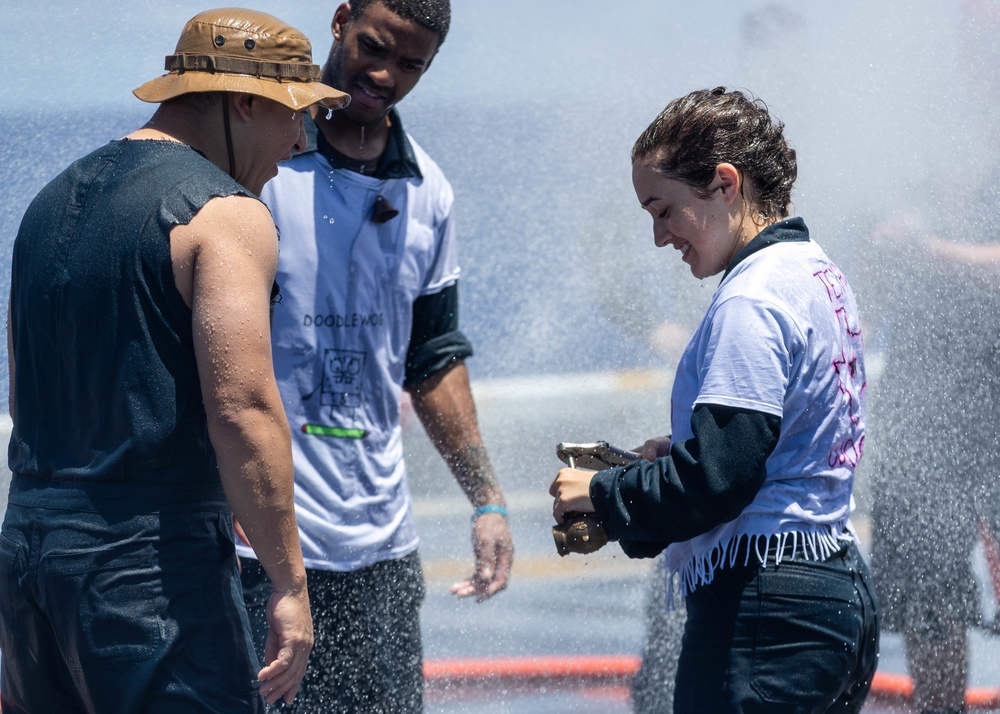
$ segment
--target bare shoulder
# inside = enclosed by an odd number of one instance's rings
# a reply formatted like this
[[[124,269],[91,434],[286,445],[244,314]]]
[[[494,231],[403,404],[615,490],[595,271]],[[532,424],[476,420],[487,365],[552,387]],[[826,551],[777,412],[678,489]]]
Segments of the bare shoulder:
[[[269,242],[276,239],[276,231],[270,213],[260,200],[246,196],[236,195],[214,198],[204,205],[188,224],[175,226],[171,233],[171,242],[179,240],[197,249],[206,245],[215,246],[221,242],[234,241],[243,243],[259,241]]]
[[[235,195],[215,198],[206,203],[188,224],[175,226],[170,232],[170,248],[176,286],[187,304],[191,305],[196,273],[214,273],[218,271],[273,271],[277,258],[277,233],[270,213],[262,202],[252,197]]]

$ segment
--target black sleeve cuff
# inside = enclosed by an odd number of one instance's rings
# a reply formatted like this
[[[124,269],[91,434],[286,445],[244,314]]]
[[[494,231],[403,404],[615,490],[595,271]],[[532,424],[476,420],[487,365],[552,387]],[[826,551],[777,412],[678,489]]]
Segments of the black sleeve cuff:
[[[471,343],[461,331],[456,330],[428,340],[417,346],[412,345],[407,356],[406,367],[406,373],[403,385],[405,389],[410,389],[439,371],[445,368],[457,360],[464,359],[473,355],[473,349]]]
[[[617,502],[617,498],[612,498],[610,494],[616,489],[619,478],[625,467],[618,467],[598,472],[592,479],[590,489],[591,499],[594,505],[596,515],[604,528],[610,540],[617,540],[623,552],[630,558],[654,558],[670,544],[666,541],[655,541],[631,540],[627,537],[619,537],[621,518],[613,516],[611,512],[612,504]]]
[[[780,432],[780,418],[769,414],[714,405],[699,405],[692,416],[693,439],[672,444],[670,454],[651,462],[643,459],[595,474],[590,484],[590,495],[597,515],[610,539],[622,542],[624,551],[631,557],[647,557],[672,543],[690,539],[736,517],[752,501],[766,477],[765,462],[776,445]]]
[[[439,292],[418,297],[413,304],[411,333],[405,368],[404,388],[409,389],[458,360],[473,356],[472,344],[459,329],[458,308],[458,282],[446,286]]]

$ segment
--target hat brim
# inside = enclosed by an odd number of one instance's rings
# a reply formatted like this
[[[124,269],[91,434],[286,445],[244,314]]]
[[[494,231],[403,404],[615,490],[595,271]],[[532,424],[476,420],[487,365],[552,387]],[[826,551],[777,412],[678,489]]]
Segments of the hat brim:
[[[133,94],[142,101],[153,103],[161,103],[179,96],[190,93],[219,91],[248,93],[262,96],[280,103],[294,110],[302,110],[317,104],[327,108],[338,109],[345,107],[350,101],[350,95],[320,82],[284,81],[263,77],[225,73],[193,72],[176,73],[172,72],[152,80],[133,90]]]

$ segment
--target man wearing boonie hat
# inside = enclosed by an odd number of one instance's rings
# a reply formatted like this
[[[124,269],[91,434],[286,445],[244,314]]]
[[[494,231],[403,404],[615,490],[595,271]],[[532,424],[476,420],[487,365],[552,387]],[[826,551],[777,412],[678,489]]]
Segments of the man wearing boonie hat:
[[[14,246],[8,329],[12,431],[9,460],[13,476],[0,546],[0,636],[3,712],[263,712],[267,701],[293,700],[306,667],[314,636],[292,500],[292,465],[287,426],[271,364],[269,313],[277,260],[277,233],[269,212],[256,196],[281,161],[305,146],[302,110],[317,104],[332,110],[347,105],[348,95],[320,83],[307,38],[274,17],[240,8],[201,12],[184,27],[175,53],[166,58],[167,73],[134,91],[140,99],[161,104],[145,126],[75,162],[40,192],[24,215]],[[269,633],[263,669],[252,647],[238,580],[232,530],[234,512],[257,545],[257,553],[275,587],[268,604]]]
[[[412,713],[424,711],[420,611],[425,589],[403,448],[400,405],[404,392],[469,501],[475,571],[452,587],[454,595],[486,600],[506,588],[514,555],[503,492],[493,472],[478,426],[465,360],[473,352],[458,323],[458,267],[452,188],[440,168],[404,129],[396,105],[420,82],[445,38],[451,21],[449,0],[356,0],[338,5],[331,24],[334,40],[322,79],[352,94],[351,106],[340,112],[314,112],[309,149],[284,164],[262,194],[283,236],[277,277],[284,297],[274,314],[273,349],[276,374],[290,424],[295,464],[295,499],[316,633],[312,664],[292,709],[297,712]],[[244,591],[259,643],[269,586],[250,548],[241,545]],[[248,538],[259,556],[256,539]]]

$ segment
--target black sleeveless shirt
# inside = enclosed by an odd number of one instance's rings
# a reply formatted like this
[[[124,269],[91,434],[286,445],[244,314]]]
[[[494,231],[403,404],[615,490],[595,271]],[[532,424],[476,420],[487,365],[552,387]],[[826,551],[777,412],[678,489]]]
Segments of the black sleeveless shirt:
[[[170,141],[122,140],[113,142],[72,164],[40,192],[25,213],[14,245],[11,296],[11,325],[14,355],[14,422],[8,461],[17,483],[135,483],[135,495],[142,501],[142,484],[180,487],[196,493],[219,483],[218,469],[209,437],[193,346],[191,312],[176,289],[170,254],[169,233],[173,226],[187,224],[213,196],[254,195],[189,146]]]

